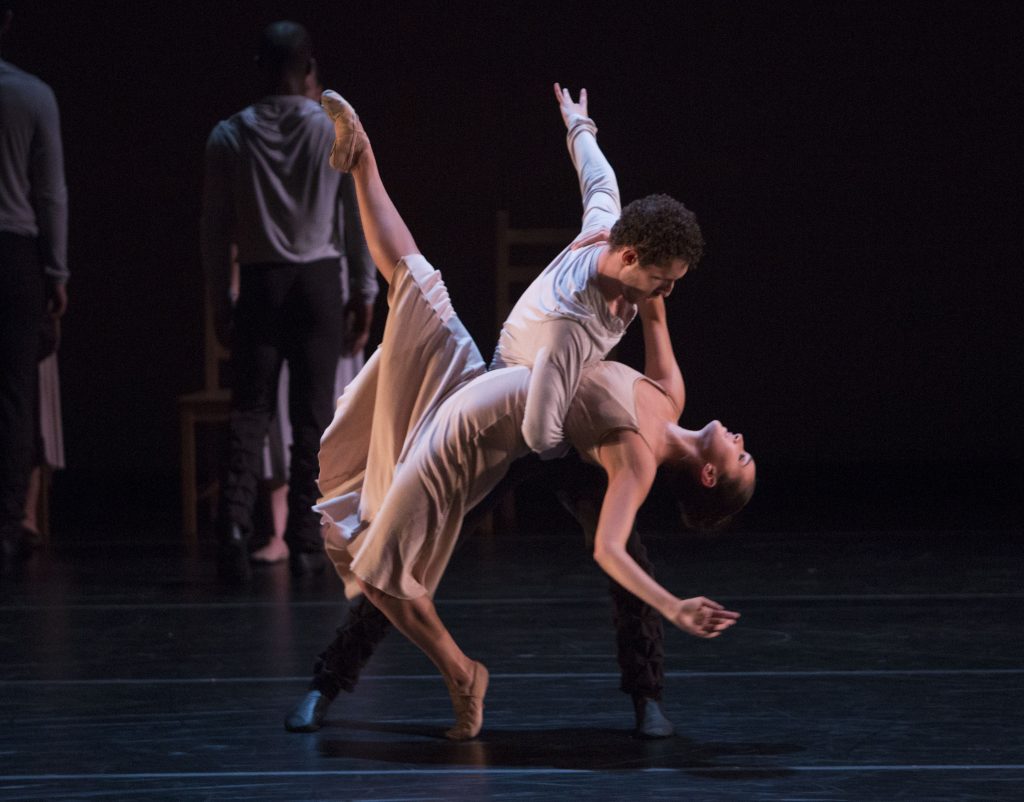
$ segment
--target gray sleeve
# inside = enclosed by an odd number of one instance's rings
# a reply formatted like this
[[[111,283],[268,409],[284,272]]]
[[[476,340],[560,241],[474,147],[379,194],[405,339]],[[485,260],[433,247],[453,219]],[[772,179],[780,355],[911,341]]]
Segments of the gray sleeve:
[[[353,178],[347,173],[342,176],[339,188],[339,204],[338,217],[342,224],[344,241],[341,245],[345,254],[348,266],[349,298],[361,298],[367,303],[373,303],[378,293],[377,269],[370,255],[361,223]]]
[[[230,193],[231,179],[230,155],[225,137],[219,124],[211,133],[206,145],[205,164],[200,231],[202,263],[215,305],[226,301],[229,293],[231,274],[231,247],[233,240],[233,210]]]
[[[32,203],[37,219],[40,253],[45,273],[51,281],[62,283],[68,279],[69,273],[66,261],[67,249],[68,207],[59,114],[56,98],[47,87],[31,143],[29,173]]]
[[[537,324],[537,355],[532,366],[522,426],[522,431],[526,445],[543,459],[562,457],[568,449],[565,439],[564,422],[579,383],[588,347],[589,338],[579,323],[565,318],[553,318]]]
[[[613,170],[597,144],[596,136],[597,128],[590,118],[574,114],[567,131],[567,146],[578,175],[583,205],[583,217],[581,233],[603,228],[610,229],[621,214],[621,202],[616,177]]]

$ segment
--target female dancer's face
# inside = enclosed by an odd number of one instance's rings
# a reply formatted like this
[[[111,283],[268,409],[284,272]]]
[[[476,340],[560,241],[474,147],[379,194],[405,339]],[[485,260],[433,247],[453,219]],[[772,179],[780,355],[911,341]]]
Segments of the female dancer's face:
[[[713,420],[701,430],[701,443],[705,461],[713,465],[719,476],[742,487],[752,486],[756,476],[756,468],[752,455],[745,450],[742,434],[730,432],[719,420]]]

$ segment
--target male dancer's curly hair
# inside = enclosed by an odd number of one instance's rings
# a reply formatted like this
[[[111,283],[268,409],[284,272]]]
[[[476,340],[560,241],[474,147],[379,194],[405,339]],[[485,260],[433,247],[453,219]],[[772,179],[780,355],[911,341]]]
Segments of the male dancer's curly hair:
[[[682,259],[692,271],[703,255],[704,242],[695,214],[678,201],[664,194],[655,194],[633,201],[622,210],[621,216],[611,229],[609,243],[612,248],[631,247],[636,249],[640,266],[665,266],[675,259]]]

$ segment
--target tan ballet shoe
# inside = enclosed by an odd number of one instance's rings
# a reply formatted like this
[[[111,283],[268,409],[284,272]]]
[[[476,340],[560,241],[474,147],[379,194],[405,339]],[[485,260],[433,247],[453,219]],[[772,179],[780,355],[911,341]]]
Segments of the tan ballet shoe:
[[[483,719],[484,699],[489,681],[489,672],[482,663],[473,662],[473,673],[468,692],[460,692],[449,685],[449,691],[456,718],[455,726],[445,732],[446,737],[452,740],[460,741],[475,738],[482,729]]]
[[[347,173],[357,164],[362,153],[370,144],[354,108],[336,92],[332,90],[326,90],[322,93],[321,104],[334,123],[336,139],[330,155],[329,163],[335,169]]]

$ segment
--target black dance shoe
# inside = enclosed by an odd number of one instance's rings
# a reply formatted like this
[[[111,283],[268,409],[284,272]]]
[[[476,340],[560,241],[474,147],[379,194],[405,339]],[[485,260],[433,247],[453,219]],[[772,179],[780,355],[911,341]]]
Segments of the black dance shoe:
[[[667,738],[674,734],[674,726],[663,714],[658,703],[654,700],[639,696],[634,696],[633,700],[636,716],[636,735],[641,738],[652,739]]]
[[[333,700],[324,695],[319,690],[310,690],[287,715],[284,724],[286,730],[290,732],[314,732],[320,729],[327,710]]]
[[[0,575],[11,571],[28,560],[32,553],[34,547],[27,534],[30,530],[25,529],[19,525],[5,529],[0,535]]]
[[[251,579],[252,571],[249,561],[247,540],[238,526],[233,524],[226,534],[222,535],[219,540],[217,554],[217,567],[218,577],[227,584],[239,585],[247,583]]]
[[[323,550],[304,552],[291,547],[288,558],[290,571],[293,577],[302,577],[308,575],[317,576],[323,574],[327,566],[327,559]]]

